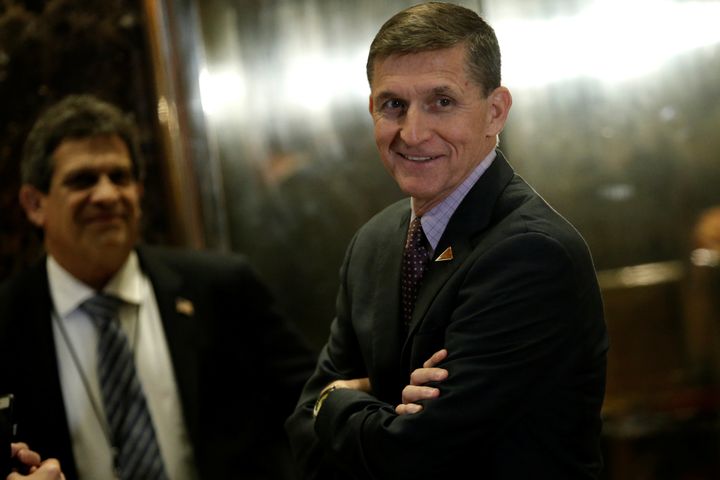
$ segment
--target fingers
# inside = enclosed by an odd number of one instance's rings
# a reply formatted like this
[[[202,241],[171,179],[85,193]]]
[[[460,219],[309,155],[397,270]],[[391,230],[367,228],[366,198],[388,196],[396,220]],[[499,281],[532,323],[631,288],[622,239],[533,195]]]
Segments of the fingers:
[[[420,405],[411,403],[409,404],[400,404],[395,408],[395,412],[399,415],[403,415],[412,414],[420,412],[424,408]]]
[[[402,397],[403,403],[396,406],[394,411],[399,415],[414,414],[423,410],[422,406],[414,402],[427,399],[435,398],[440,395],[439,389],[431,387],[407,385],[403,390]]]
[[[17,457],[20,462],[25,465],[30,466],[36,466],[40,465],[41,459],[40,455],[35,452],[28,449],[22,449],[17,453]]]
[[[415,402],[438,397],[440,393],[439,389],[425,385],[431,382],[440,382],[446,380],[449,372],[445,369],[435,367],[441,362],[447,358],[448,353],[446,349],[441,349],[433,354],[430,358],[423,363],[423,367],[415,370],[411,373],[410,380],[410,384],[403,389],[402,396],[402,403],[395,407],[395,412],[399,415],[415,414],[422,411],[423,407]]]
[[[40,467],[36,470],[35,475],[43,474],[38,477],[42,479],[53,480],[57,480],[64,479],[64,475],[62,473],[59,461],[53,458],[44,461]]]
[[[446,349],[441,349],[433,354],[428,360],[424,362],[423,367],[426,368],[430,368],[434,367],[440,363],[440,362],[446,358],[448,353]]]
[[[29,449],[28,445],[24,443],[20,442],[18,443],[14,443],[11,445],[12,451],[12,455],[17,458],[19,462],[29,467],[36,466],[40,465],[41,459],[39,454]]]
[[[445,369],[435,367],[446,358],[448,354],[447,349],[441,349],[433,354],[428,360],[423,363],[423,368],[416,369],[411,373],[410,382],[411,385],[423,385],[429,382],[433,382],[444,381],[448,375],[448,371]]]
[[[20,480],[24,479],[41,480],[65,480],[64,474],[62,472],[58,460],[54,459],[46,459],[36,470],[35,468],[31,475],[21,475],[20,473],[14,472],[7,476],[7,480]]]
[[[29,447],[26,443],[22,442],[14,442],[12,443],[11,444],[11,455],[13,456],[17,455],[18,452],[23,449],[29,449]]]
[[[410,385],[421,386],[431,382],[435,382],[444,381],[448,376],[448,371],[440,368],[420,368],[422,369],[417,369],[412,372],[410,378]]]
[[[402,392],[402,403],[405,404],[413,403],[418,401],[430,399],[438,397],[440,393],[439,389],[433,387],[419,386],[407,385]]]

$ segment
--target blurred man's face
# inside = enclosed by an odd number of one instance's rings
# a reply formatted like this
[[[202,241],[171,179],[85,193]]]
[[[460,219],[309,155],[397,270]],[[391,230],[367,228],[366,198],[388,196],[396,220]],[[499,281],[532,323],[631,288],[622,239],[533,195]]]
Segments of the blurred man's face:
[[[497,134],[502,130],[511,102],[510,93],[501,86],[485,98],[481,87],[468,76],[465,46],[461,44],[446,49],[403,55],[395,55],[375,61],[370,100],[370,110],[374,122],[376,143],[385,166],[403,191],[413,197],[415,211],[419,216],[446,198],[495,147]]]
[[[134,175],[129,151],[123,140],[115,135],[76,139],[67,139],[61,142],[53,153],[54,169],[49,190],[46,194],[26,185],[21,192],[21,199],[31,221],[44,230],[46,250],[68,271],[89,285],[99,288],[119,269],[138,240],[141,211],[140,204],[142,189]]]

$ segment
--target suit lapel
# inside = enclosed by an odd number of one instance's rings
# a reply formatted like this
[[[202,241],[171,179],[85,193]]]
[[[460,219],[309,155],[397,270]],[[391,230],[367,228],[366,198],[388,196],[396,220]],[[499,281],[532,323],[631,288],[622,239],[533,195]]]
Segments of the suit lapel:
[[[410,335],[416,331],[438,292],[450,277],[465,261],[475,247],[477,235],[488,228],[492,221],[492,215],[498,198],[515,173],[499,150],[494,161],[467,194],[451,218],[439,242],[423,279],[418,295],[409,331]],[[448,261],[435,261],[438,255],[449,247],[452,247],[453,259]],[[407,353],[407,342],[406,341],[403,356]]]
[[[375,253],[375,262],[376,268],[373,269],[375,281],[373,326],[371,330],[373,334],[373,364],[378,366],[389,367],[386,371],[400,372],[400,359],[399,352],[405,337],[405,333],[400,316],[400,269],[403,251],[410,215],[409,201],[400,205],[400,215],[390,215],[392,222],[387,242],[380,250]],[[381,392],[385,387],[390,393],[397,390],[396,380],[380,376],[377,381],[387,381],[387,385],[373,385]],[[370,281],[368,278],[361,281]]]
[[[198,303],[192,292],[188,290],[181,276],[165,262],[159,260],[149,247],[138,247],[138,253],[142,267],[151,280],[162,322],[184,414],[193,443],[198,440],[196,436],[199,425],[199,350],[205,336],[196,312]]]
[[[16,325],[19,333],[13,335],[14,338],[27,340],[14,342],[11,348],[14,353],[11,358],[16,362],[13,368],[17,384],[17,392],[25,393],[18,396],[17,415],[19,440],[30,441],[31,445],[45,456],[58,457],[61,461],[65,472],[69,479],[76,475],[70,436],[58,368],[51,313],[54,309],[50,294],[46,268],[46,261],[44,257],[39,263],[32,267],[24,281],[24,287],[19,289],[22,293],[16,300],[17,310]],[[37,354],[27,354],[31,351]]]

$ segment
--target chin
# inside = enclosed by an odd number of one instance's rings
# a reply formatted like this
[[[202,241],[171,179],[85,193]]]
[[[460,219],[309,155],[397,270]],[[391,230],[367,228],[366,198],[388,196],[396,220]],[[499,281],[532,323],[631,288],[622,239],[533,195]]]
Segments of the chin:
[[[434,198],[437,194],[434,190],[428,188],[423,182],[417,181],[417,179],[411,179],[411,180],[402,182],[398,182],[400,188],[405,194],[414,198],[422,201],[426,199]]]
[[[131,240],[133,237],[127,229],[121,228],[113,228],[111,229],[106,229],[95,234],[93,243],[111,248],[120,248],[132,243]]]
[[[124,245],[118,245],[114,244],[106,245],[99,244],[97,247],[88,258],[92,258],[94,263],[99,266],[104,270],[112,271],[113,273],[121,267],[126,260],[131,250],[131,248]]]

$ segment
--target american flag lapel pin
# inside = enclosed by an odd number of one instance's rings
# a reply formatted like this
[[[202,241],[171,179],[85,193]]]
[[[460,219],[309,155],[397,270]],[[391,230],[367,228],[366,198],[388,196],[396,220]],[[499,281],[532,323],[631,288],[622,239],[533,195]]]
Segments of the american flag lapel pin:
[[[194,313],[194,307],[193,303],[189,300],[181,297],[177,297],[175,303],[176,311],[187,316],[192,316]]]

